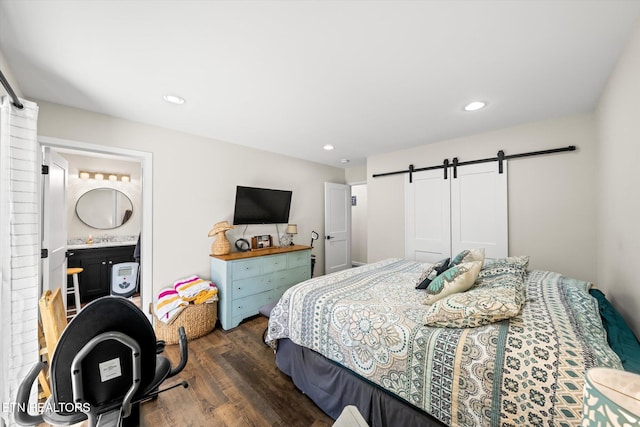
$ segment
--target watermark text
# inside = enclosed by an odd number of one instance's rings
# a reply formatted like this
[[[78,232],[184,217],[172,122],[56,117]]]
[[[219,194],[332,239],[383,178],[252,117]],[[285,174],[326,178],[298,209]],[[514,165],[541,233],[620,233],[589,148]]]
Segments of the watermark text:
[[[29,403],[19,402],[2,402],[1,407],[1,412],[6,413],[12,413],[16,411],[26,412],[33,414],[47,412],[61,413],[84,412],[88,412],[90,409],[90,403],[84,403],[62,402],[58,403],[47,400],[46,402]]]

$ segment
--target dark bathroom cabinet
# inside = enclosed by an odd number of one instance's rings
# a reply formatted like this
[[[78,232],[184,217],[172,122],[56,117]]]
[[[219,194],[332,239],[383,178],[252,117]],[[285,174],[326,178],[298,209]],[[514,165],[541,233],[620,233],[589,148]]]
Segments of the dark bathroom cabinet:
[[[113,265],[125,262],[133,262],[135,245],[128,245],[126,246],[97,247],[82,249],[77,249],[69,250],[68,267],[79,267],[83,268],[83,272],[78,275],[81,300],[82,303],[86,303],[96,299],[110,294],[110,287]],[[68,278],[68,286],[72,287],[72,279],[70,275]],[[72,297],[68,299],[68,304],[74,305]]]

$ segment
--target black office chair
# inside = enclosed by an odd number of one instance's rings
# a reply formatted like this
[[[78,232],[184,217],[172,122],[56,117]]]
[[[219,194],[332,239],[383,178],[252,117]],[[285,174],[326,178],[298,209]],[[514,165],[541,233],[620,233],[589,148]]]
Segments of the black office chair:
[[[172,368],[169,360],[161,354],[164,343],[156,341],[156,337],[150,322],[141,310],[127,298],[108,296],[96,300],[85,306],[67,326],[56,345],[49,369],[52,394],[46,403],[42,414],[33,415],[28,413],[30,390],[44,364],[40,362],[34,366],[19,387],[14,414],[16,422],[21,425],[33,425],[45,422],[54,425],[71,425],[89,418],[89,426],[137,426],[139,422],[139,406],[141,402],[153,398],[161,392],[180,386],[187,387],[187,383],[183,382],[162,390],[157,390],[164,380],[177,374],[185,367],[188,357],[187,338],[183,328],[179,328],[180,344],[180,360],[178,366]]]

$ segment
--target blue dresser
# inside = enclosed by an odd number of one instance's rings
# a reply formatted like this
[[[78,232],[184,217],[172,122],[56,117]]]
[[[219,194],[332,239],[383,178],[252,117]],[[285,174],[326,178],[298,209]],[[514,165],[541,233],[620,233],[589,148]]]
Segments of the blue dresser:
[[[288,288],[311,277],[311,247],[298,245],[284,247],[272,248],[246,252],[236,252],[226,255],[211,255],[211,279],[217,286],[219,290],[219,296],[218,315],[223,329],[228,330],[238,326],[243,319],[258,314],[258,308],[265,304],[277,301]]]

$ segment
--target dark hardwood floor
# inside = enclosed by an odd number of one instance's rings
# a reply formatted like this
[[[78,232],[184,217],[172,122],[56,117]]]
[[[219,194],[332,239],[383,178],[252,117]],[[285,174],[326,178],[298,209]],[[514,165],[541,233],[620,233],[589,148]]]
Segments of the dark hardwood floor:
[[[262,344],[262,333],[267,324],[267,318],[258,316],[247,320],[238,327],[229,331],[223,331],[219,326],[210,334],[189,342],[189,361],[184,370],[175,377],[165,381],[162,388],[185,380],[189,382],[189,389],[177,388],[161,394],[157,400],[144,403],[141,408],[141,427],[204,426],[331,426],[334,422],[294,386],[290,378],[279,371],[275,364],[275,356],[272,349]],[[178,345],[166,346],[165,353],[175,364],[179,358]]]

